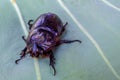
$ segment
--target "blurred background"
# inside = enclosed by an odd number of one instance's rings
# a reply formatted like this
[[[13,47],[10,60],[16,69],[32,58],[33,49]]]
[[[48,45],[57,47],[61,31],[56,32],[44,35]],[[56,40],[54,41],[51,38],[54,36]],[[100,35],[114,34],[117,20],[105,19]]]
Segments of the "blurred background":
[[[119,44],[120,38],[120,0],[17,0],[12,2],[9,0],[0,0],[0,80],[120,80],[120,42]],[[28,27],[27,22],[31,19],[36,20],[37,17],[44,13],[51,12],[56,14],[60,17],[64,24],[68,21],[68,24],[66,28],[66,30],[62,36],[62,39],[67,39],[71,40],[74,39],[78,39],[82,41],[82,43],[81,44],[77,43],[68,44],[64,44],[56,48],[54,52],[55,53],[56,63],[55,67],[56,67],[57,72],[56,76],[53,76],[52,69],[50,69],[49,64],[49,60],[48,58],[42,59],[38,59],[38,64],[37,68],[41,69],[37,72],[34,64],[36,63],[33,58],[32,58],[28,55],[22,60],[20,62],[17,66],[14,62],[14,61],[19,58],[19,55],[22,49],[24,48],[25,44],[21,37],[25,35],[25,31],[23,29],[24,26],[21,25],[20,17],[19,16],[14,5],[16,4],[20,11],[20,13],[26,26],[26,30],[28,31]],[[63,6],[61,8],[60,2],[62,2],[67,8],[71,13],[71,15],[69,15],[66,11]],[[79,25],[71,18],[72,14],[77,21],[78,21]],[[37,75],[37,73],[38,72],[41,74]]]

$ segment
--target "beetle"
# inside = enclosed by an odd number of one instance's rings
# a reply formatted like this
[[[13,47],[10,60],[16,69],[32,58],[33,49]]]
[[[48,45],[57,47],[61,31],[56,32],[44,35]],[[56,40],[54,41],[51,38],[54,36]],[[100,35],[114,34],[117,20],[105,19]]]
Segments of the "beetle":
[[[63,26],[63,24],[61,20],[56,14],[48,12],[49,13],[45,13],[41,15],[37,18],[35,22],[32,21],[34,20],[30,20],[28,21],[29,29],[29,33],[26,39],[25,38],[23,35],[22,38],[25,42],[26,44],[25,48],[21,51],[20,56],[21,57],[14,62],[17,64],[18,64],[18,60],[19,61],[23,58],[24,58],[26,54],[30,54],[31,57],[34,57],[39,58],[41,56],[45,56],[50,58],[50,63],[49,65],[53,68],[54,72],[54,76],[56,74],[56,70],[54,66],[55,62],[55,58],[53,53],[53,49],[60,45],[64,43],[70,43],[77,42],[81,43],[81,41],[79,40],[63,40],[62,41],[61,36],[65,30],[67,23],[68,25],[67,21]]]

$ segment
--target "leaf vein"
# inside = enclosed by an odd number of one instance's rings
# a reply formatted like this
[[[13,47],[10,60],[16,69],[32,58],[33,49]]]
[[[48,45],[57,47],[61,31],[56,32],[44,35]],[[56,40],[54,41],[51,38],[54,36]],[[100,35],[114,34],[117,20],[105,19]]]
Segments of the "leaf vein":
[[[21,25],[21,26],[23,30],[25,35],[27,36],[28,35],[28,31],[27,31],[25,23],[19,8],[16,2],[16,0],[11,0],[11,2],[15,9],[18,15]],[[38,60],[37,58],[34,58],[34,63],[36,74],[37,80],[41,80],[41,76],[40,71]]]
[[[120,11],[120,8],[114,5],[108,1],[107,0],[103,0],[101,1],[110,7],[118,11]]]
[[[57,0],[60,5],[72,19],[80,29],[88,38],[93,44],[97,50],[104,61],[114,75],[118,80],[120,80],[120,77],[111,64],[107,58],[102,50],[99,45],[90,34],[89,32],[88,34],[88,32],[79,22],[75,17],[66,6],[62,1],[63,0]]]

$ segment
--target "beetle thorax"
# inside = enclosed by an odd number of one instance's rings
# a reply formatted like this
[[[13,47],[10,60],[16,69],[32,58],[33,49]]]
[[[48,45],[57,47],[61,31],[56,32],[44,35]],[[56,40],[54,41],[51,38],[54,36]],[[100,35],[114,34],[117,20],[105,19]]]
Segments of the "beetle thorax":
[[[54,40],[53,35],[46,31],[41,31],[43,30],[39,31],[35,33],[31,36],[31,42],[34,43],[35,43],[44,50],[46,50],[50,48],[53,44]]]

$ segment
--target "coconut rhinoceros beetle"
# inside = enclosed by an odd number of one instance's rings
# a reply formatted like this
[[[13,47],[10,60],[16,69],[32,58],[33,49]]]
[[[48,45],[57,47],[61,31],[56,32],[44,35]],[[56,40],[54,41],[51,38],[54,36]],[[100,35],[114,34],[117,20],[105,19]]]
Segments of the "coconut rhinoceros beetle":
[[[18,60],[19,61],[24,57],[25,57],[26,54],[30,54],[31,57],[34,57],[39,58],[39,56],[48,56],[50,59],[50,63],[49,65],[53,68],[54,72],[54,76],[56,73],[56,71],[54,66],[55,62],[54,54],[53,53],[53,49],[58,46],[64,43],[68,43],[77,42],[81,43],[81,41],[79,40],[62,40],[61,37],[62,34],[65,30],[65,28],[68,23],[66,22],[67,23],[63,25],[62,21],[61,20],[56,14],[52,13],[47,13],[43,14],[37,18],[35,22],[32,25],[33,20],[29,20],[28,22],[29,28],[29,33],[26,39],[25,38],[23,35],[22,37],[26,44],[25,48],[21,51],[20,56],[21,54],[20,59],[18,59],[14,62],[17,64],[18,64]]]

